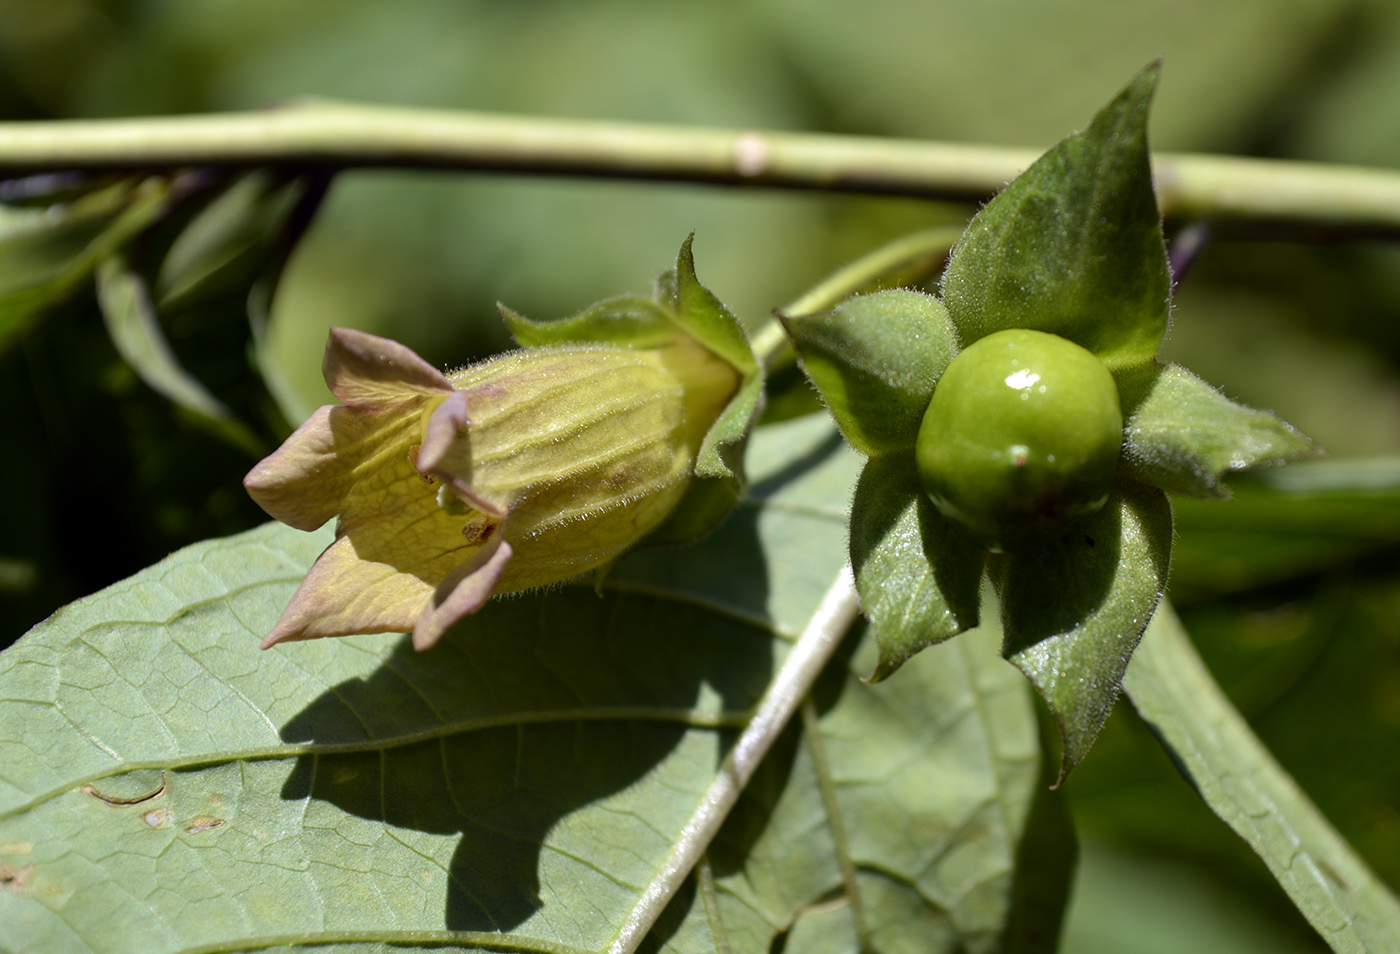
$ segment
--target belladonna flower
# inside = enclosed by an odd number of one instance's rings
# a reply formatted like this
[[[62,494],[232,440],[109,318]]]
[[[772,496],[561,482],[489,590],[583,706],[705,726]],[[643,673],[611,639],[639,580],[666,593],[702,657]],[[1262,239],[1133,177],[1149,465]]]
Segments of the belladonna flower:
[[[1227,473],[1316,453],[1311,441],[1275,417],[1233,403],[1189,372],[1156,359],[1168,326],[1170,281],[1146,146],[1146,118],[1158,71],[1146,69],[1080,133],[1056,145],[973,218],[945,269],[941,297],[899,289],[853,298],[831,313],[785,320],[807,373],[851,444],[869,456],[852,501],[850,551],[862,604],[881,652],[873,679],[887,678],[911,655],[980,623],[984,578],[995,587],[1005,656],[1029,677],[1058,721],[1064,746],[1061,777],[1084,756],[1109,713],[1134,650],[1166,587],[1172,538],[1169,493],[1224,498]]]
[[[491,595],[545,586],[609,564],[664,524],[697,481],[692,473],[708,434],[746,381],[756,378],[756,365],[738,367],[687,331],[685,319],[664,300],[617,299],[569,321],[540,326],[509,314],[518,338],[559,338],[573,343],[523,349],[444,375],[400,343],[352,330],[332,329],[323,365],[326,382],[343,406],[323,407],[244,479],[246,490],[272,517],[305,531],[336,519],[336,540],[316,561],[264,644],[356,633],[412,632],[415,648],[429,648],[454,621],[479,609]],[[589,341],[614,324],[623,326],[630,346]],[[690,265],[688,243],[682,254],[681,273]]]

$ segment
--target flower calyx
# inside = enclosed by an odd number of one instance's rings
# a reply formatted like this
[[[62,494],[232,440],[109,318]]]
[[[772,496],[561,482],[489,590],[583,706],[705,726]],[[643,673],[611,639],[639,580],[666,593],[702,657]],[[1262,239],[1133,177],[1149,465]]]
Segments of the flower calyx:
[[[853,501],[849,538],[858,591],[881,653],[873,679],[886,678],[914,653],[980,624],[981,580],[987,575],[997,591],[1006,657],[1025,673],[1058,719],[1063,745],[1060,779],[1089,751],[1118,693],[1127,664],[1166,587],[1173,521],[1166,492],[1205,497],[1228,496],[1220,480],[1228,473],[1317,453],[1313,442],[1274,416],[1232,403],[1189,372],[1156,360],[1169,323],[1170,278],[1147,150],[1146,121],[1160,66],[1155,62],[1136,76],[1087,128],[1055,145],[974,217],[951,255],[938,296],[900,289],[852,298],[829,313],[785,320],[801,362],[851,444],[869,456]]]

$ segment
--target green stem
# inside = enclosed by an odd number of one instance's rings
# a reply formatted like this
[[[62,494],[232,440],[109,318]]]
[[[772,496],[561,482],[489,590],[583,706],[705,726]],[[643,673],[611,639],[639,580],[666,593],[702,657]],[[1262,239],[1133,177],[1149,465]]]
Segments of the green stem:
[[[956,243],[963,230],[962,226],[944,226],[916,232],[898,238],[843,266],[793,301],[778,309],[778,313],[788,316],[799,316],[830,309],[851,295],[876,285],[890,276],[916,269],[922,274],[928,274]],[[790,344],[780,322],[771,318],[752,336],[753,348],[766,370],[770,372],[792,356]]]
[[[1208,805],[1258,853],[1301,912],[1335,951],[1371,954],[1400,952],[1400,904],[1275,760],[1213,680],[1169,604],[1160,606],[1127,670],[1124,687],[1136,708],[1169,749]]]
[[[841,570],[765,692],[753,717],[724,759],[712,784],[608,949],[608,954],[634,954],[689,873],[700,863],[710,843],[737,802],[740,794],[776,739],[807,696],[840,641],[860,612],[852,573],[847,566]]]
[[[59,169],[140,169],[190,166],[413,167],[681,181],[899,195],[977,201],[992,195],[1036,158],[1036,150],[864,137],[599,122],[304,101],[259,112],[164,118],[0,123],[0,175]],[[1162,154],[1154,158],[1159,200],[1167,218],[1227,220],[1400,233],[1400,171],[1256,159]]]

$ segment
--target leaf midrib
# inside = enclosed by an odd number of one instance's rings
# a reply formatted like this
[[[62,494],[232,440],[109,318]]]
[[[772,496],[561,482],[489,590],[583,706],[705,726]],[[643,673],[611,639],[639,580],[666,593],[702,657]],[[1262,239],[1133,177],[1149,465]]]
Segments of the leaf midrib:
[[[50,800],[85,785],[139,770],[175,771],[202,768],[238,762],[295,758],[308,755],[337,755],[387,750],[484,730],[516,726],[587,721],[649,721],[678,724],[701,729],[740,729],[751,719],[751,710],[723,710],[713,713],[675,707],[645,706],[599,706],[512,713],[471,718],[400,735],[342,743],[291,743],[203,754],[164,760],[129,760],[100,772],[77,778],[40,794],[13,808],[0,812],[0,821],[25,813]]]

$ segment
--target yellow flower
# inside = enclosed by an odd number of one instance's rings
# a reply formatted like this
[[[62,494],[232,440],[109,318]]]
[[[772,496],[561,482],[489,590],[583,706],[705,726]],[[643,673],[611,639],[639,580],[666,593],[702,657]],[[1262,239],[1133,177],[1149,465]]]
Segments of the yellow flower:
[[[344,406],[323,407],[244,479],[248,492],[272,517],[309,531],[336,517],[336,539],[313,566],[264,644],[358,633],[411,632],[417,649],[433,646],[448,626],[480,608],[491,595],[549,585],[610,563],[653,531],[671,514],[687,488],[702,440],[740,385],[740,372],[690,336],[679,332],[647,349],[587,344],[522,349],[445,376],[402,344],[357,331],[332,329],[323,366],[327,384]]]

